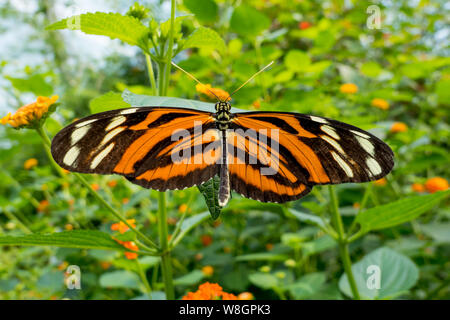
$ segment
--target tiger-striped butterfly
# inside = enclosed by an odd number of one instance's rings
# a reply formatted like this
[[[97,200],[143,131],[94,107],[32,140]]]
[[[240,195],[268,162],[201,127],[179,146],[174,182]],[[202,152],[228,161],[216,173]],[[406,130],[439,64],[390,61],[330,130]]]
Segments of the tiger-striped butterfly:
[[[215,104],[215,113],[185,108],[157,106],[129,108],[98,113],[79,120],[61,130],[53,139],[51,151],[56,162],[62,167],[70,171],[85,173],[122,175],[131,182],[144,187],[161,191],[187,188],[204,183],[216,175],[220,176],[219,203],[222,207],[229,201],[231,189],[245,197],[265,202],[285,202],[298,199],[309,193],[314,185],[372,181],[382,178],[390,172],[393,166],[393,153],[389,146],[370,133],[348,124],[327,118],[290,112],[272,112],[256,111],[232,113],[230,102],[226,99]]]

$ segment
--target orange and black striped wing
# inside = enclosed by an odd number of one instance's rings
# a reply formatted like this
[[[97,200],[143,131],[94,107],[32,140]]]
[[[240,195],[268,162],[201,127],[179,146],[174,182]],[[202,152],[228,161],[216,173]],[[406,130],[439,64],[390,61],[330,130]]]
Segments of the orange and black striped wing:
[[[211,113],[182,108],[160,107],[142,107],[109,111],[93,115],[77,121],[62,130],[53,138],[51,152],[56,162],[62,167],[70,171],[85,173],[108,174],[117,174],[122,175],[132,182],[141,186],[158,190],[181,189],[200,184],[208,180],[218,172],[218,167],[215,161],[210,160],[220,156],[220,152],[216,152],[214,146],[220,143],[214,119]],[[205,156],[209,157],[208,161],[204,161]]]
[[[231,126],[232,132],[228,137],[229,165],[231,188],[246,197],[268,202],[283,202],[299,199],[310,191],[313,185],[324,184],[335,184],[351,182],[365,182],[379,179],[389,173],[393,166],[393,152],[385,143],[373,135],[356,127],[334,120],[318,117],[293,113],[271,112],[235,113]],[[266,174],[261,174],[261,169],[266,170]]]

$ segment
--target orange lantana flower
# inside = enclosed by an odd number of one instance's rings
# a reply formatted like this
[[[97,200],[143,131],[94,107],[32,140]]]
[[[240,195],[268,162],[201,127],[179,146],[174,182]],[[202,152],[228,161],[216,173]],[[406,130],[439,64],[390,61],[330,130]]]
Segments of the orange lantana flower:
[[[221,286],[215,283],[206,282],[200,285],[197,291],[193,292],[188,292],[181,300],[238,300],[238,298],[233,294],[228,293],[224,292]]]
[[[401,122],[395,122],[392,126],[390,130],[390,132],[394,133],[405,132],[408,130],[408,126],[405,123]]]
[[[424,192],[425,190],[425,188],[423,184],[417,183],[413,183],[411,187],[412,190],[416,192]]]
[[[212,243],[213,240],[211,236],[209,235],[202,235],[201,237],[201,241],[203,245],[203,246],[207,247],[208,246]]]
[[[57,95],[50,97],[52,98],[39,96],[36,101],[30,104],[21,107],[17,110],[15,114],[8,113],[7,115],[0,120],[0,123],[4,125],[8,124],[15,128],[30,127],[34,127],[38,124],[40,119],[48,113],[50,106],[54,104],[59,98]]]
[[[129,229],[129,228],[124,222],[120,221],[119,223],[115,223],[111,225],[111,230],[114,231],[118,231],[122,234],[128,231]],[[134,228],[136,227],[136,220],[134,219],[128,219],[127,222],[129,224]]]
[[[107,185],[112,188],[115,188],[113,187],[117,186],[117,180],[112,180],[108,181]]]
[[[134,251],[139,251],[139,249],[135,242],[131,241],[122,241],[117,239],[113,239],[117,242],[123,246],[127,249]],[[124,253],[127,259],[134,260],[132,259],[137,259],[138,255],[136,252],[128,252],[128,251]]]
[[[343,93],[352,94],[358,92],[358,86],[352,83],[346,83],[340,86],[340,91]]]
[[[382,178],[373,182],[376,186],[384,186],[388,183],[387,182],[386,178]]]
[[[209,98],[213,100],[217,100],[218,97],[221,101],[228,101],[232,99],[229,97],[229,93],[219,88],[212,88],[210,84],[205,84],[207,85],[201,84],[197,84],[196,87],[197,92],[201,93],[205,95]]]
[[[428,179],[425,184],[425,187],[428,192],[433,193],[439,191],[447,190],[449,188],[449,184],[447,180],[443,178],[439,177],[433,177],[435,178]]]
[[[389,102],[383,99],[379,98],[376,98],[372,100],[371,103],[372,106],[380,109],[385,110],[389,109]]]
[[[24,164],[24,168],[27,170],[28,170],[36,166],[38,163],[37,159],[33,158],[26,160]]]
[[[50,204],[48,200],[44,200],[40,201],[38,206],[37,209],[38,212],[44,212],[48,211],[48,208]]]
[[[254,300],[254,297],[252,293],[248,292],[243,292],[238,295],[238,300]]]

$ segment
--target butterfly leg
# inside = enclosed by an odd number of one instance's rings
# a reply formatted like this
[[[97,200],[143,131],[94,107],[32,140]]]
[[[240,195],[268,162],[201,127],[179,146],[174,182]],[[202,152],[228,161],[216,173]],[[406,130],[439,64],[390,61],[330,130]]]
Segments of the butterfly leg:
[[[218,196],[219,204],[222,207],[226,205],[230,198],[230,182],[228,166],[228,146],[226,134],[226,130],[221,130],[222,136],[221,135],[222,143],[222,161],[220,169],[220,181],[219,192]]]

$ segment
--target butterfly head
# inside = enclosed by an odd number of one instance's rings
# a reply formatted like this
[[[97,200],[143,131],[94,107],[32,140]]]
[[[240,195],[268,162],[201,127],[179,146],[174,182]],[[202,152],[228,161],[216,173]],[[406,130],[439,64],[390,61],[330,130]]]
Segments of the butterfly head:
[[[231,104],[227,102],[220,101],[215,104],[215,108],[217,113],[225,113],[223,112],[229,113],[231,109]]]

